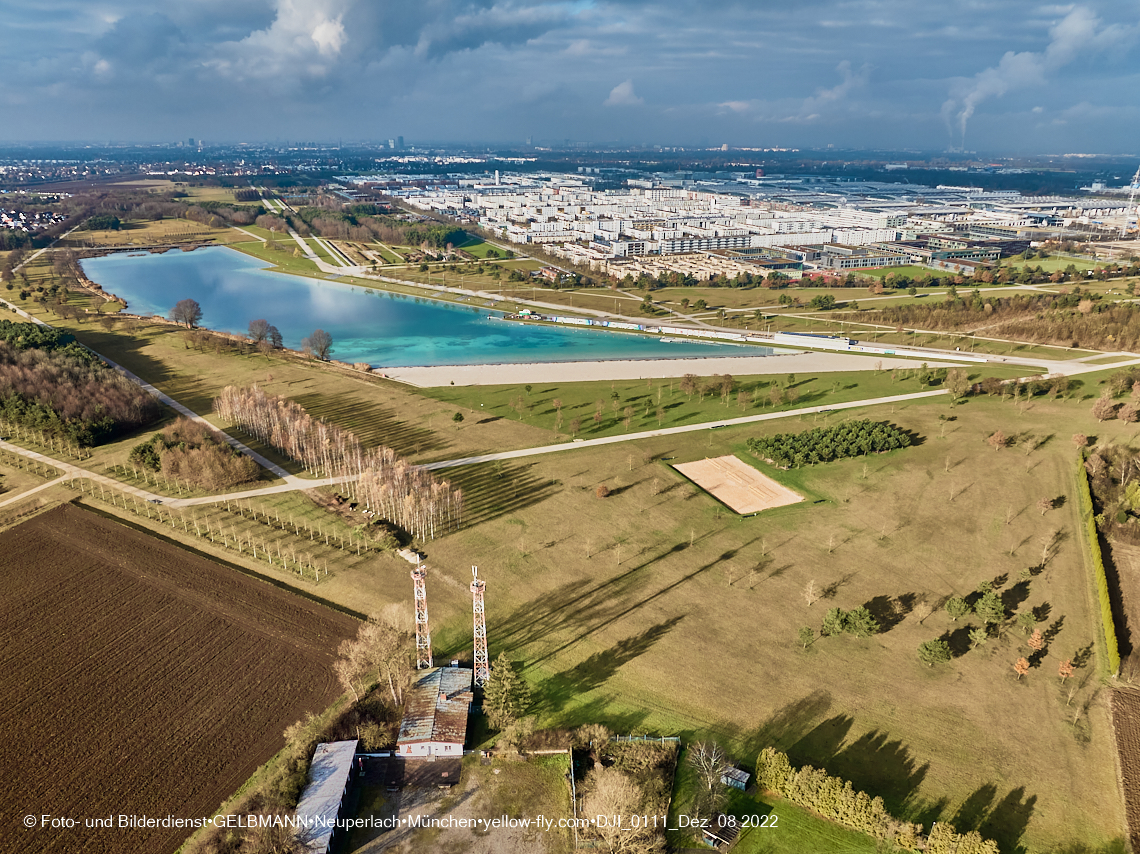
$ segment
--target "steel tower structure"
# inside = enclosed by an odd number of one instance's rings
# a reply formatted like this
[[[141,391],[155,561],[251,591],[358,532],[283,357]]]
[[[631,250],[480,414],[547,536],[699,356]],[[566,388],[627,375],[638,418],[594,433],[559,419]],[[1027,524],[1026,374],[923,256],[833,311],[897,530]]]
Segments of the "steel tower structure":
[[[411,571],[411,576],[414,582],[415,600],[415,609],[417,669],[424,669],[433,667],[430,633],[426,600],[426,566],[421,564]]]
[[[1131,182],[1128,206],[1125,211],[1123,224],[1121,229],[1120,238],[1124,238],[1128,228],[1130,216],[1135,215],[1137,220],[1137,225],[1140,229],[1140,214],[1135,205],[1135,201],[1138,190],[1140,190],[1140,169],[1139,167]]]
[[[485,685],[489,677],[489,659],[486,632],[484,595],[486,583],[478,578],[478,570],[477,566],[472,566],[473,581],[470,587],[473,597],[474,651],[474,681],[477,686],[481,687]]]

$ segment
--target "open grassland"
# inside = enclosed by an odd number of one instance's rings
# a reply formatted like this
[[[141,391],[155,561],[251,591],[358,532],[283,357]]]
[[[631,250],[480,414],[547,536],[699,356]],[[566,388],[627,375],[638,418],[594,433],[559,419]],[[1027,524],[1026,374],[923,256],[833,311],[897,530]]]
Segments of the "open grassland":
[[[943,403],[876,408],[843,416],[888,419],[923,438],[916,448],[784,473],[763,469],[814,500],[741,521],[670,471],[660,458],[695,459],[742,451],[746,436],[813,425],[787,422],[573,452],[495,471],[480,467],[453,472],[458,483],[475,473],[501,481],[500,496],[520,503],[491,509],[478,525],[428,547],[433,591],[462,585],[467,565],[478,564],[488,581],[488,624],[493,654],[503,650],[526,666],[543,722],[570,725],[600,720],[621,731],[719,735],[746,763],[769,742],[789,752],[795,762],[816,764],[885,799],[892,812],[919,821],[954,820],[962,830],[983,825],[1005,848],[1107,843],[1122,833],[1122,811],[1114,777],[1113,745],[1096,657],[1100,635],[1076,528],[1070,433],[1080,431],[1118,442],[1132,435],[1123,422],[1096,423],[1079,402],[1014,404],[974,398],[952,410]],[[954,622],[938,607],[947,595],[969,595],[981,581],[994,581],[1010,615],[1032,611],[1050,644],[1040,666],[1018,681],[1012,663],[1027,652],[1024,634],[1009,625],[979,649],[968,650],[969,618]],[[821,638],[804,651],[795,638],[801,626],[818,626],[826,608],[862,606],[876,614],[887,630],[869,639]],[[461,597],[458,611],[432,610],[438,655],[462,654],[469,646],[468,604]],[[928,668],[916,658],[919,642],[945,637],[956,654],[951,664]],[[1071,656],[1082,666],[1065,687],[1057,677],[1057,663]],[[1016,439],[1014,446],[994,451],[984,439],[997,428]],[[812,581],[824,598],[809,607],[802,593]],[[1062,506],[1043,515],[1035,506],[1044,496]],[[593,495],[600,482],[612,491],[603,501]]]
[[[237,239],[249,239],[230,228],[214,228],[194,221],[179,219],[165,219],[158,221],[144,220],[140,221],[130,220],[124,222],[119,230],[77,230],[61,241],[57,246],[74,248],[95,247],[119,247],[163,245],[179,243],[227,243]]]
[[[855,400],[920,392],[932,388],[919,384],[920,362],[911,370],[847,372],[828,373],[819,376],[759,375],[736,377],[733,391],[726,400],[718,389],[685,393],[680,379],[610,381],[521,385],[430,388],[419,392],[464,412],[466,419],[477,417],[517,421],[554,432],[560,414],[553,401],[561,401],[562,422],[558,434],[586,439],[693,424]],[[988,376],[1009,378],[1037,373],[1032,368],[992,365],[965,367],[974,382]],[[702,375],[697,383],[707,387],[715,378]],[[693,360],[693,372],[700,372],[700,360]],[[572,434],[572,421],[581,421],[577,432]],[[773,403],[773,391],[779,391],[778,403]],[[593,420],[601,404],[601,419]],[[749,396],[745,401],[738,397],[739,391]],[[459,432],[466,429],[467,419]]]
[[[2,656],[5,704],[0,723],[19,749],[4,751],[2,785],[12,815],[48,813],[78,817],[117,814],[206,816],[282,746],[282,729],[308,712],[316,712],[341,693],[330,668],[338,643],[356,630],[352,619],[66,504],[4,533],[0,573],[5,577],[0,604],[7,635]],[[188,834],[184,829],[85,829],[13,831],[4,850],[143,852],[168,852]]]

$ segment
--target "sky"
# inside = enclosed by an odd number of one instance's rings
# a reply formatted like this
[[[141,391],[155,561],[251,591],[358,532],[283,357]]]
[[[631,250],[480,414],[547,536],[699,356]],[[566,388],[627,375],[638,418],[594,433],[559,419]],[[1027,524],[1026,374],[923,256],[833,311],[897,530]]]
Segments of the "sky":
[[[165,142],[193,138],[216,142],[367,141],[403,136],[407,143],[545,144],[570,140],[589,144],[945,150],[952,148],[1011,154],[1140,152],[1140,0],[1095,0],[1068,6],[1013,0],[918,2],[911,0],[439,0],[190,0],[158,4],[141,0],[41,0],[0,5],[0,141]]]

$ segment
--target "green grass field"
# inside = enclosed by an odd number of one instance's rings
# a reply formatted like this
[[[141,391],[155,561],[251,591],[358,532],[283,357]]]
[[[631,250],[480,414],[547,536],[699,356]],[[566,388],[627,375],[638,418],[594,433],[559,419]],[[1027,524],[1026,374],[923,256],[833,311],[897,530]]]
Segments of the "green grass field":
[[[728,789],[722,814],[738,818],[742,825],[747,819],[750,826],[742,830],[733,850],[745,854],[874,854],[879,850],[873,838],[819,817],[786,801]],[[686,763],[684,750],[678,765],[669,819],[670,830],[667,834],[670,844],[676,848],[701,846],[700,831],[683,827],[684,817],[694,814],[693,795],[700,784],[692,770]],[[755,757],[739,760],[750,766],[755,761]]]
[[[726,403],[718,390],[688,395],[681,390],[681,380],[611,381],[571,383],[533,383],[529,389],[524,385],[456,387],[448,386],[421,390],[421,394],[440,401],[465,414],[464,426],[472,419],[495,418],[518,421],[555,432],[559,411],[552,401],[561,400],[562,425],[556,431],[563,436],[588,439],[813,406],[930,390],[919,383],[920,362],[911,369],[888,371],[841,372],[797,377],[790,384],[788,375],[758,375],[735,378],[734,390]],[[1036,371],[1022,367],[985,365],[966,368],[974,382],[988,375],[1006,378],[1029,375]],[[774,406],[770,396],[774,384],[780,387],[786,401]],[[737,400],[740,390],[750,396],[747,403]],[[713,378],[702,375],[700,384],[707,386]],[[581,422],[576,433],[571,429],[574,420]],[[625,424],[627,409],[631,410],[629,428]],[[600,401],[602,418],[594,420]],[[701,363],[695,362],[692,369],[698,372]],[[795,402],[786,399],[794,391]]]
[[[502,649],[526,666],[544,724],[574,725],[602,719],[617,731],[718,736],[746,763],[768,742],[789,750],[795,762],[821,765],[884,799],[901,817],[945,821],[983,801],[980,813],[1004,848],[1041,848],[1076,841],[1101,846],[1120,834],[1123,821],[1113,775],[1113,746],[1095,659],[1099,635],[1076,531],[1069,434],[1078,430],[1117,440],[1131,436],[1126,424],[1092,422],[1087,402],[1011,404],[986,399],[950,409],[934,403],[866,410],[867,417],[887,418],[923,437],[914,449],[794,472],[789,483],[803,483],[823,499],[740,520],[676,475],[660,458],[693,459],[737,452],[748,435],[796,427],[794,421],[660,439],[545,458],[487,476],[518,485],[519,506],[486,516],[479,526],[432,545],[428,560],[446,593],[463,579],[457,568],[477,563],[488,581],[488,623],[493,655]],[[978,650],[962,652],[966,622],[953,623],[938,607],[943,598],[996,578],[1012,613],[1037,608],[1043,631],[1056,633],[1042,666],[1018,681],[1011,663],[1025,653],[1024,636],[1010,628]],[[826,637],[803,652],[795,638],[801,625],[818,625],[826,607],[864,605],[881,614],[891,628],[867,641]],[[463,653],[470,642],[466,601],[451,615],[445,605],[433,611],[438,642],[447,655]],[[947,666],[926,669],[914,653],[920,642],[945,635],[961,654]],[[1079,692],[1070,705],[1056,676],[1057,660],[1084,656]],[[1020,443],[995,452],[983,440],[999,427]],[[1044,516],[1033,508],[1041,496],[1064,497],[1065,506]],[[828,598],[809,607],[801,594],[811,580]],[[1044,548],[1052,548],[1044,569],[1021,582],[1021,570],[1040,565]],[[599,501],[593,491],[604,481],[612,496]]]

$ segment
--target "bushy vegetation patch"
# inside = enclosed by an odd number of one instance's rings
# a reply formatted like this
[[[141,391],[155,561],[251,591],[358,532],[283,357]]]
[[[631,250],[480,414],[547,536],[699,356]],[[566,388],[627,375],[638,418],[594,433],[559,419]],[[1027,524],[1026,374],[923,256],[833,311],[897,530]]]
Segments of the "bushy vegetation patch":
[[[826,428],[817,428],[797,433],[779,433],[772,436],[748,439],[747,446],[754,455],[785,468],[796,467],[874,453],[879,453],[909,446],[912,441],[908,433],[887,422],[876,422],[869,420],[857,420]]]
[[[167,477],[207,489],[221,489],[256,480],[259,472],[257,464],[225,443],[216,432],[199,423],[187,418],[181,418],[131,450],[129,462],[152,471],[160,471]]]

